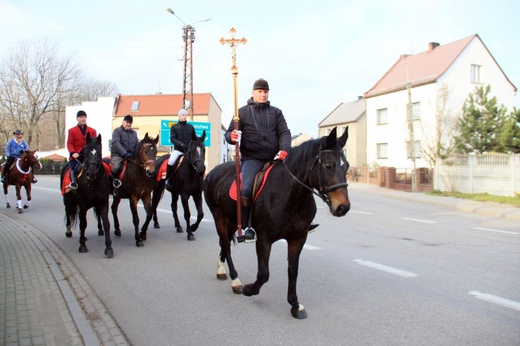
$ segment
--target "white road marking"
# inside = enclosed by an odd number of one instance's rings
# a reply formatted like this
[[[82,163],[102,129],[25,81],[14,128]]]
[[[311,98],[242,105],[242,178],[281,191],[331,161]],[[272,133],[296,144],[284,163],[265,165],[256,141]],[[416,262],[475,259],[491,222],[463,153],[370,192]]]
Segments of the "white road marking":
[[[373,215],[375,213],[370,212],[366,212],[358,211],[351,210],[348,212],[352,213],[365,214],[369,215]]]
[[[355,259],[354,262],[367,267],[379,270],[406,278],[411,278],[419,276],[419,275],[414,273],[391,267],[373,262],[361,260],[362,259]]]
[[[408,218],[403,218],[403,220],[416,221],[416,222],[427,223],[433,224],[437,222],[433,221],[425,220],[420,219]]]
[[[322,250],[321,249],[320,247],[313,246],[308,244],[304,244],[304,249],[312,251],[318,250]],[[281,239],[274,243],[274,244],[283,242],[284,243],[286,244],[287,243],[285,239]]]
[[[491,294],[481,293],[478,291],[472,291],[467,294],[469,294],[475,296],[475,298],[492,303],[499,305],[519,311],[520,311],[520,302],[513,301],[508,299],[492,295]]]
[[[516,235],[520,234],[520,233],[515,232],[505,231],[493,229],[477,227],[473,228],[476,230],[479,230],[492,232],[508,234]]]

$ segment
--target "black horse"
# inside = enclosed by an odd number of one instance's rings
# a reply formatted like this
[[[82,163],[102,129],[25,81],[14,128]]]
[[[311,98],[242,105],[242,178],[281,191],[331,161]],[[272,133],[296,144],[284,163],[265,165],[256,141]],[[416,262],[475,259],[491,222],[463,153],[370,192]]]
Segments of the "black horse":
[[[254,202],[252,213],[253,225],[257,233],[256,251],[258,260],[257,280],[253,283],[242,286],[232,260],[230,245],[237,227],[237,203],[229,197],[229,191],[235,176],[235,162],[228,162],[215,167],[207,176],[204,183],[204,194],[205,200],[213,215],[220,241],[221,252],[219,256],[217,278],[221,280],[228,279],[223,262],[227,261],[232,281],[232,288],[235,293],[242,293],[247,296],[257,295],[262,287],[269,279],[269,259],[272,245],[276,240],[285,239],[288,245],[288,292],[287,297],[293,317],[300,319],[308,317],[304,308],[299,303],[296,290],[300,254],[306,241],[309,227],[316,213],[315,194],[322,198],[328,205],[331,215],[339,217],[344,216],[350,208],[346,179],[346,175],[349,165],[342,150],[348,137],[348,128],[342,136],[338,139],[335,127],[328,136],[305,142],[291,150],[288,156],[283,162],[277,161],[272,168],[264,188]]]
[[[157,154],[157,144],[159,140],[158,136],[154,139],[149,137],[147,132],[144,137],[138,144],[136,152],[130,158],[126,160],[122,182],[118,195],[113,197],[111,209],[114,221],[114,232],[116,236],[121,236],[120,224],[117,214],[119,204],[122,199],[129,199],[129,203],[133,221],[135,238],[137,247],[145,246],[139,234],[139,219],[137,205],[139,200],[143,201],[144,208],[147,214],[150,207],[151,201],[151,193],[154,187],[154,180],[155,162]],[[111,159],[105,158],[105,162],[109,163]]]
[[[172,178],[172,195],[171,208],[177,232],[182,233],[183,229],[177,215],[177,203],[180,195],[184,213],[184,218],[186,222],[187,240],[196,240],[193,234],[197,229],[203,217],[202,194],[202,190],[204,174],[206,169],[205,164],[205,149],[204,142],[206,133],[204,129],[201,137],[196,136],[187,144],[185,154],[178,159],[182,160],[180,165],[176,168]],[[147,215],[147,218],[141,229],[141,239],[146,240],[148,226],[153,216],[155,228],[160,228],[157,217],[156,209],[162,197],[165,187],[165,179],[158,177],[153,191],[152,204]],[[189,198],[192,197],[196,207],[197,213],[197,219],[194,224],[190,224],[191,215],[189,207]],[[161,167],[169,158],[171,154],[166,154],[159,158],[156,163],[155,171],[158,175]]]
[[[86,241],[85,231],[87,226],[87,212],[90,208],[94,208],[94,212],[98,219],[102,221],[102,226],[98,223],[99,235],[105,235],[105,255],[109,258],[113,257],[114,253],[110,236],[110,224],[108,216],[110,183],[110,177],[103,164],[102,159],[102,142],[100,133],[97,137],[91,137],[87,132],[83,165],[76,165],[80,171],[77,175],[78,190],[70,191],[63,194],[63,200],[66,214],[65,218],[67,230],[66,233],[67,237],[72,237],[72,228],[77,222],[79,215],[80,239],[79,253],[84,253],[88,252]],[[67,163],[63,168],[61,172],[60,186],[63,190],[63,182],[67,174],[69,174],[69,164]]]

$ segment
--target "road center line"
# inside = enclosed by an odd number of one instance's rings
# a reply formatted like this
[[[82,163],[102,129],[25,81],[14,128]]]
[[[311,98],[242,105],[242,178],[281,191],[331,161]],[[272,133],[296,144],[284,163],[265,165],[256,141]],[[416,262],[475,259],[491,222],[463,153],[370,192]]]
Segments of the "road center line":
[[[372,215],[375,213],[369,212],[358,211],[350,210],[350,213],[354,213],[363,214]]]
[[[516,235],[520,234],[516,232],[505,231],[493,229],[477,227],[473,228],[476,230],[488,231],[491,232],[501,233],[508,234]]]
[[[403,220],[416,221],[416,222],[427,223],[433,224],[437,222],[433,221],[425,220],[420,219],[408,218],[403,218]]]
[[[478,291],[472,291],[467,294],[469,294],[475,296],[475,298],[492,303],[496,304],[513,309],[519,311],[520,311],[520,302],[513,301],[508,299],[492,295],[491,294],[481,293]]]
[[[396,275],[406,278],[411,278],[419,276],[419,275],[414,273],[391,267],[373,262],[361,260],[362,259],[355,259],[354,262],[367,267],[379,270]]]

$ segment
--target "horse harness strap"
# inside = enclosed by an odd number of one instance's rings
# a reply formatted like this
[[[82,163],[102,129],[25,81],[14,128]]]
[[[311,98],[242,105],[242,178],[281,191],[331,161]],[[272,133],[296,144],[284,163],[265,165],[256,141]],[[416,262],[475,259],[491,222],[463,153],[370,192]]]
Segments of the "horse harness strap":
[[[314,191],[314,188],[309,187],[304,183],[299,180],[288,168],[285,163],[285,161],[282,161],[283,164],[290,176],[304,187],[315,195],[320,197],[329,207],[331,203],[330,200],[326,194],[331,191],[342,188],[348,188],[348,182],[333,185],[323,190],[321,182],[321,165],[322,161],[321,154],[324,152],[336,152],[333,150],[320,150],[311,168],[311,172],[313,170],[316,164],[318,164],[318,174],[319,188],[318,192]]]

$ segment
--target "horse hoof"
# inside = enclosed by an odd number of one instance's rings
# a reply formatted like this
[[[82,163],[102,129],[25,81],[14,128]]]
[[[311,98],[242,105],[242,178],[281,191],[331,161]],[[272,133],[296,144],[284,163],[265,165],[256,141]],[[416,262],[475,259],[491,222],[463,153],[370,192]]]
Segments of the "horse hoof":
[[[98,236],[104,236],[105,234],[103,230],[98,230]]]
[[[72,236],[72,231],[66,231],[65,235],[66,235],[67,238],[71,238]]]
[[[120,237],[121,235],[121,231],[119,230],[115,230],[114,233],[116,236]]]
[[[108,258],[112,258],[114,257],[114,253],[113,249],[105,249],[105,256]]]
[[[193,234],[189,234],[188,233],[187,238],[189,241],[193,241],[195,240],[195,236]]]
[[[291,311],[292,316],[297,319],[305,319],[307,318],[307,314],[304,307],[301,305],[299,305],[299,308],[292,308]]]
[[[242,294],[243,292],[243,286],[239,285],[241,286],[232,286],[232,289],[233,293],[238,294]]]
[[[136,241],[136,247],[144,247],[144,243],[141,241]]]
[[[23,214],[23,209],[19,208],[18,210],[18,214]]]
[[[10,204],[8,202],[6,205],[6,208],[11,208]]]
[[[216,274],[218,280],[220,281],[224,281],[228,279],[228,278],[227,274],[223,273],[225,274]]]
[[[30,207],[28,205],[24,205],[23,207],[24,209],[28,209]]]
[[[184,232],[182,227],[177,227],[176,229],[177,233],[183,233]]]
[[[155,224],[154,222],[154,228],[156,229],[160,229],[160,225],[157,221]]]
[[[242,294],[245,296],[253,296],[252,288],[253,284],[247,284],[243,286],[242,290]]]
[[[82,253],[86,253],[88,252],[88,248],[85,246],[80,246],[79,248],[79,252]]]

